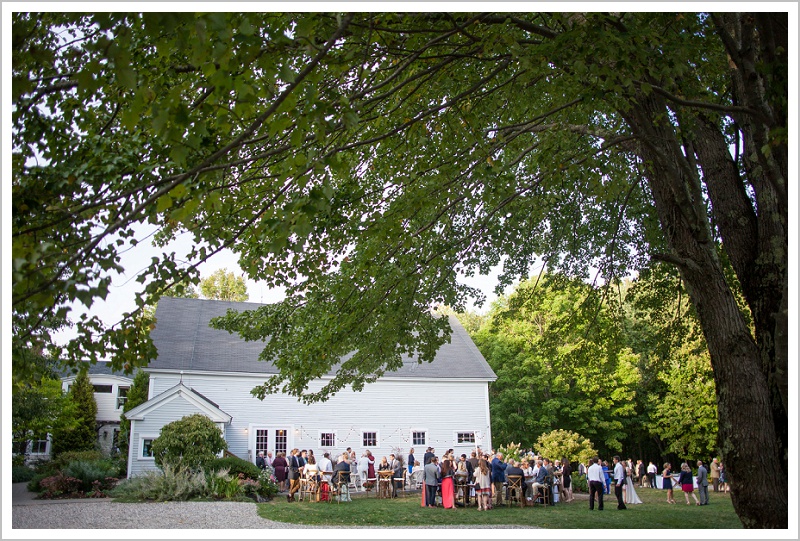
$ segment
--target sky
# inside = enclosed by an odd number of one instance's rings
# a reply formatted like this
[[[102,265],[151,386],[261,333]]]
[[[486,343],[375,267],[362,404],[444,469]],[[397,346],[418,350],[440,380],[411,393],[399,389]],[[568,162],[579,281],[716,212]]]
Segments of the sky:
[[[164,248],[155,248],[149,240],[153,227],[139,226],[137,238],[140,242],[137,246],[123,253],[121,265],[125,270],[124,274],[113,274],[108,297],[104,300],[98,300],[88,309],[80,303],[75,303],[71,317],[74,321],[80,313],[87,312],[91,315],[96,315],[107,324],[113,324],[120,320],[123,313],[135,309],[135,293],[145,287],[135,279],[150,264],[151,258],[165,252],[174,252],[179,259],[190,251],[193,245],[191,235],[187,233],[181,235],[172,243]],[[238,255],[227,249],[215,255],[198,267],[202,279],[221,269],[234,272],[238,276],[245,276],[238,265]],[[470,309],[485,312],[497,297],[494,291],[497,281],[499,268],[489,275],[460,278],[461,282],[481,290],[487,298],[481,309],[471,304]],[[285,295],[283,289],[272,289],[260,282],[248,279],[247,284],[250,302],[263,303],[273,303],[282,300]],[[55,342],[62,345],[69,339],[75,337],[75,332],[69,328],[55,334]]]

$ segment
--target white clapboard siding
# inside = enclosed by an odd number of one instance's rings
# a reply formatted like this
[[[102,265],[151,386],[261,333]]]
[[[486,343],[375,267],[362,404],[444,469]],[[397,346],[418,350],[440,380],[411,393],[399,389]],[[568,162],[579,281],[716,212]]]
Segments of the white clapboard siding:
[[[149,470],[157,469],[153,458],[142,456],[142,441],[147,438],[157,438],[164,425],[188,415],[205,412],[183,396],[179,394],[158,407],[150,409],[144,419],[135,419],[131,421],[131,434],[128,470],[128,476],[132,477]],[[220,428],[225,436],[225,427],[220,424]]]
[[[111,392],[95,392],[94,396],[97,407],[96,421],[100,422],[119,422],[122,411],[122,407],[117,407],[120,387],[126,388],[130,388],[133,379],[113,375],[90,373],[89,374],[90,383],[93,385],[111,386]],[[62,378],[62,388],[66,391],[74,382],[75,376]]]
[[[475,432],[479,439],[475,443],[485,449],[491,448],[488,406],[488,389],[486,381],[445,380],[415,380],[408,378],[385,378],[365,386],[361,393],[345,388],[324,403],[306,405],[287,395],[269,395],[262,401],[252,396],[250,390],[263,381],[263,376],[208,374],[186,374],[180,375],[151,373],[151,398],[157,397],[181,382],[224,410],[232,419],[225,431],[230,453],[254,462],[255,429],[266,427],[280,427],[288,430],[288,448],[312,449],[317,457],[326,451],[339,453],[350,446],[359,456],[365,448],[361,441],[362,431],[378,432],[378,445],[369,449],[379,459],[400,448],[405,455],[412,446],[411,431],[425,431],[427,438],[426,444],[415,449],[420,459],[427,446],[434,446],[438,455],[451,448],[457,453],[468,453],[475,448],[473,444],[457,444],[456,437],[457,432]],[[136,422],[132,452],[137,457],[140,434],[156,435],[164,424],[196,412],[197,408],[185,401],[175,400],[147,416],[146,422]],[[320,447],[319,432],[335,432],[337,444],[331,448]],[[137,460],[128,471],[131,476],[154,467],[152,460]]]

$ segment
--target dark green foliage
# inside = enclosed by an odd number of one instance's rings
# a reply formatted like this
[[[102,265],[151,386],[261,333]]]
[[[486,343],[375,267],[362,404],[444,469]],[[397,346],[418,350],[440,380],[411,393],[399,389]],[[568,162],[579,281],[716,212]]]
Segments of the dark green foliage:
[[[260,468],[254,464],[238,457],[228,456],[229,457],[216,458],[209,463],[206,469],[209,472],[228,470],[231,475],[238,476],[241,474],[246,479],[258,480],[261,472]]]
[[[85,451],[97,449],[97,425],[96,420],[97,406],[92,385],[85,370],[81,370],[77,375],[70,389],[68,396],[72,404],[72,408],[65,409],[62,415],[74,418],[74,425],[67,427],[62,426],[53,433],[52,451],[54,456],[69,451]]]
[[[577,473],[572,473],[571,477],[572,479],[572,484],[573,492],[579,492],[588,493],[588,482],[586,476],[582,476]]]
[[[152,447],[156,464],[160,467],[169,466],[178,470],[184,469],[195,470],[203,469],[213,462],[218,454],[227,448],[227,443],[222,437],[220,429],[207,417],[201,414],[193,414],[167,424],[162,428],[161,433],[153,442]]]
[[[36,473],[32,468],[24,466],[13,466],[11,471],[12,483],[19,483],[24,482],[26,483],[30,481],[35,477]]]
[[[87,494],[99,490],[104,491],[109,489],[115,485],[120,475],[119,467],[117,463],[107,460],[100,460],[98,461],[74,461],[67,465],[62,471],[65,476],[77,479],[80,483],[79,491]]]

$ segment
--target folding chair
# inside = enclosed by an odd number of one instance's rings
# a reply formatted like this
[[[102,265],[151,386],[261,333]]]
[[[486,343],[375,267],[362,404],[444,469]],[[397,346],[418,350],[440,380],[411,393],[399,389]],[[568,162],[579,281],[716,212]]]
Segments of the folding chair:
[[[336,499],[337,503],[341,503],[343,494],[347,494],[349,497],[349,491],[348,486],[350,482],[350,473],[340,473],[341,475],[334,474],[330,485],[331,489],[330,494],[329,503],[332,503]]]

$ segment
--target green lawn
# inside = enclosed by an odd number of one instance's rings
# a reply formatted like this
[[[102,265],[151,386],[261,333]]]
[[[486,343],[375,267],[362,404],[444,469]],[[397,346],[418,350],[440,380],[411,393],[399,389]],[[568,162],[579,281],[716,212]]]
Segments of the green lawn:
[[[604,498],[605,510],[589,512],[587,495],[577,495],[574,503],[546,507],[538,506],[533,508],[505,507],[480,512],[475,508],[438,509],[421,508],[419,493],[410,493],[395,500],[379,500],[373,495],[355,494],[351,503],[319,503],[303,502],[287,503],[285,495],[279,495],[271,502],[258,505],[259,516],[272,520],[296,524],[317,525],[382,527],[386,526],[469,525],[522,525],[545,528],[601,529],[606,528],[647,529],[741,529],[741,524],[733,508],[729,494],[711,493],[709,506],[687,506],[682,493],[676,490],[674,506],[666,503],[666,493],[660,490],[644,488],[637,491],[644,504],[629,507],[628,511],[618,511],[613,493]]]

